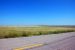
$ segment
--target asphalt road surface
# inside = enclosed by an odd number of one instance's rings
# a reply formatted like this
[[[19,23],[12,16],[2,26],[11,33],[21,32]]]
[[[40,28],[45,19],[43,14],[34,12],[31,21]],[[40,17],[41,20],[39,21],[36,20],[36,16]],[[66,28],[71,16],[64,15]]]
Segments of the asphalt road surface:
[[[8,39],[0,39],[0,50],[15,50],[15,48],[18,48],[18,50],[20,50],[22,48],[23,50],[75,50],[75,32],[70,32],[70,33],[62,33],[63,34],[41,35],[41,36],[32,36],[32,37],[8,38]],[[35,47],[32,47],[32,46],[35,46]],[[38,45],[41,44],[41,45]],[[32,45],[32,46],[29,45]],[[34,44],[34,45],[33,45]]]

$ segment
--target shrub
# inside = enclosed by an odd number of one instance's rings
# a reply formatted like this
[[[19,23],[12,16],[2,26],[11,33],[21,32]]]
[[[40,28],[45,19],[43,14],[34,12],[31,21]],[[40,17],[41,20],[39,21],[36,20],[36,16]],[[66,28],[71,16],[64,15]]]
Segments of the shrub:
[[[22,36],[26,37],[29,36],[26,32],[23,31],[22,34]]]

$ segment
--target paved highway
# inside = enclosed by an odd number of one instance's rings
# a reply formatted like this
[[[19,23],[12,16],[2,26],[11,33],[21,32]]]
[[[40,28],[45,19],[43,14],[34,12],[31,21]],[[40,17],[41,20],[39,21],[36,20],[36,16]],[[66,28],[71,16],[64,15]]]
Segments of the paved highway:
[[[4,39],[0,39],[0,50],[23,50],[21,49],[26,50],[75,50],[75,32],[70,32],[72,33],[65,33],[59,34],[45,35],[37,36],[27,37],[13,38]]]
[[[73,37],[75,36],[71,37],[61,40],[57,41],[53,43],[49,43],[45,45],[38,47],[34,47],[26,50],[75,50],[75,37]]]

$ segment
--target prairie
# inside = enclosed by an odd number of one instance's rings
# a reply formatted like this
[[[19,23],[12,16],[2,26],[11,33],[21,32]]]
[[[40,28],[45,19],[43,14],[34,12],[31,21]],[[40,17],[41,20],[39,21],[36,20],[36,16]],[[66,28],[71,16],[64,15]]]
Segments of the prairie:
[[[45,26],[47,27],[43,26],[39,26],[37,27],[0,27],[0,39],[5,38],[9,38],[22,37],[35,36],[41,35],[54,34],[64,33],[69,32],[74,32],[75,31],[75,27],[62,27],[58,26],[60,27],[56,27],[52,26],[54,27],[48,26],[49,27]]]

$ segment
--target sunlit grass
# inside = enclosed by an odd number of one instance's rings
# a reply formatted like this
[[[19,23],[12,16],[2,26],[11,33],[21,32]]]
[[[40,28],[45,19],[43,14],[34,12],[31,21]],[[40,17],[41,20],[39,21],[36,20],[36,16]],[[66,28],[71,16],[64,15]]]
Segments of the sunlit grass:
[[[41,35],[54,34],[62,33],[69,32],[74,32],[75,30],[75,28],[70,28],[72,27],[68,28],[70,27],[0,27],[0,39],[3,38],[10,38],[19,37],[23,37],[34,36]]]

